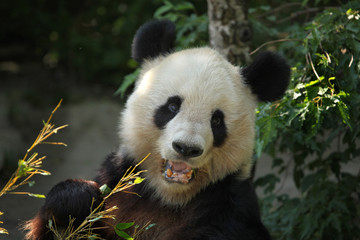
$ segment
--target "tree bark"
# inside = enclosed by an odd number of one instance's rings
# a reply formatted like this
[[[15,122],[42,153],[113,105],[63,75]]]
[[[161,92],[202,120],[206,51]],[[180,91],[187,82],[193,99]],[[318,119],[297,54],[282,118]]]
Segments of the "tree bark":
[[[243,65],[249,63],[251,59],[249,53],[250,49],[248,44],[252,37],[252,30],[247,17],[247,8],[245,0],[207,0],[208,6],[209,30],[210,46],[216,49],[234,65]]]

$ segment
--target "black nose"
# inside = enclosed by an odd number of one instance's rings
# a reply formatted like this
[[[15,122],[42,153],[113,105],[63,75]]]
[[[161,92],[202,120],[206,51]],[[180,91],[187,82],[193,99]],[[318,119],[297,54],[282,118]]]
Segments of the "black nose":
[[[188,145],[181,142],[173,142],[172,145],[175,151],[185,157],[196,157],[200,156],[203,152],[203,148],[202,150],[200,147],[192,145]]]

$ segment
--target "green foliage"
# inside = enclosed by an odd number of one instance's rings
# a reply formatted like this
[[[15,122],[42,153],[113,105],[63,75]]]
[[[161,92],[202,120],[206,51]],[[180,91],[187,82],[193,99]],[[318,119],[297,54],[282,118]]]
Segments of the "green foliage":
[[[206,14],[201,14],[197,13],[194,5],[190,2],[185,1],[181,1],[177,3],[170,2],[165,0],[162,6],[157,9],[154,14],[154,19],[167,19],[173,21],[176,25],[176,47],[178,50],[190,47],[206,45],[208,41],[208,20]],[[128,74],[115,94],[119,94],[124,97],[129,88],[133,85],[137,78],[139,74],[139,68],[132,73]]]
[[[140,71],[140,68],[137,68],[134,72],[127,75],[125,77],[122,83],[119,88],[118,88],[114,94],[116,95],[120,95],[123,99],[124,98],[126,93],[130,87],[134,84],[139,75]]]
[[[303,41],[290,41],[283,44],[277,49],[290,57],[293,68],[290,87],[283,99],[273,104],[260,105],[257,112],[257,131],[256,156],[258,157],[264,152],[274,157],[273,168],[277,173],[258,178],[255,185],[264,189],[264,197],[261,201],[263,220],[276,239],[356,239],[360,234],[359,218],[360,214],[360,173],[348,173],[343,168],[345,164],[354,163],[359,164],[360,149],[359,142],[360,129],[359,125],[360,115],[360,2],[353,1],[341,7],[327,9],[319,13],[305,28],[293,23],[284,24],[275,30],[271,29],[267,32],[270,37],[285,36],[289,39],[299,39]],[[299,192],[300,197],[291,197],[286,194],[280,194],[276,191],[279,180],[278,174],[282,174],[287,171],[292,172],[294,182]],[[281,153],[290,153],[291,159],[287,160],[279,158]],[[267,29],[264,24],[258,22],[256,25]],[[288,167],[290,162],[295,166],[291,169]],[[254,13],[259,10],[253,9]]]
[[[45,65],[51,68],[61,67],[77,79],[93,83],[111,84],[118,86],[122,79],[129,71],[131,64],[129,47],[131,43],[133,34],[138,26],[152,17],[154,11],[161,4],[162,0],[146,1],[127,1],[105,0],[95,1],[87,0],[71,1],[65,0],[51,1],[35,0],[31,1],[23,0],[3,1],[0,6],[3,18],[1,28],[0,42],[11,49],[19,46],[26,49],[26,53],[31,57],[35,56],[43,61]]]
[[[176,45],[178,49],[181,49],[190,47],[206,45],[208,42],[208,20],[205,14],[200,15],[196,13],[196,10],[193,4],[189,2],[181,2],[177,4],[174,4],[169,1],[164,1],[164,5],[156,10],[154,17],[158,19],[167,19],[173,21],[176,25]]]
[[[133,226],[134,224],[134,222],[129,222],[131,223],[118,223],[115,227],[115,231],[117,235],[127,240],[132,240],[135,238],[133,238],[126,233],[125,230],[126,230]]]
[[[138,236],[145,231],[149,230],[150,229],[155,226],[157,225],[154,223],[151,224],[150,222],[146,223],[144,226],[140,227],[140,225],[135,225],[134,226],[135,222],[130,222],[128,223],[119,223],[114,227],[116,234],[122,238],[123,239],[130,240],[137,239]],[[132,232],[131,228],[133,228],[133,232],[132,235],[134,236],[130,236],[126,231]],[[142,179],[143,180],[142,178],[138,178],[138,179]]]

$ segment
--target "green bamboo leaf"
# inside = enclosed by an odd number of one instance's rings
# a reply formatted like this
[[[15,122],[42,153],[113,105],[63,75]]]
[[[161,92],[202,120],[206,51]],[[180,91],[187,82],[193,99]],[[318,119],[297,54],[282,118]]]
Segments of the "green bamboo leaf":
[[[173,9],[174,7],[174,5],[168,1],[164,1],[164,5],[159,8],[155,11],[154,16],[156,18],[161,18],[163,15],[164,14],[169,11]]]
[[[155,226],[157,224],[152,223],[154,224],[149,224],[145,229],[146,231]]]
[[[41,194],[37,194],[29,193],[28,196],[38,198],[46,198],[45,195]]]
[[[119,230],[124,230],[129,228],[133,226],[134,224],[134,222],[131,222],[127,223],[119,223],[114,227]]]
[[[312,216],[310,214],[306,214],[304,217],[303,221],[300,224],[301,232],[300,239],[309,239],[309,238],[314,231],[314,230],[316,227],[317,223],[313,221],[312,220]]]
[[[103,215],[101,215],[97,217],[92,219],[88,220],[88,222],[95,222],[103,218]]]
[[[121,95],[119,96],[124,97],[127,90],[136,80],[140,72],[140,68],[139,68],[134,71],[134,72],[127,75],[125,77],[121,85],[116,91],[114,94],[115,95]]]
[[[28,183],[29,187],[31,187],[35,185],[35,181],[29,181]]]
[[[105,196],[109,194],[110,194],[111,190],[107,185],[108,184],[105,184],[103,185],[99,188],[101,192],[102,195]]]
[[[255,151],[257,159],[258,157],[259,159],[261,155],[263,150],[264,143],[265,142],[259,139],[256,139]]]
[[[19,160],[18,163],[18,165],[19,169],[17,173],[17,177],[23,177],[27,171],[28,165],[27,167],[27,163],[23,160]]]
[[[138,177],[134,180],[134,184],[139,184],[145,180],[144,178]]]
[[[127,240],[133,240],[133,238],[125,232],[122,230],[125,230],[133,226],[134,224],[134,222],[131,222],[127,223],[118,223],[115,227],[115,231],[117,235]]]
[[[51,175],[51,173],[46,171],[42,171],[44,172],[39,172],[40,175],[47,176]],[[33,168],[29,168],[28,171],[33,170],[35,170]]]
[[[181,2],[181,3],[175,6],[174,9],[176,11],[192,10],[196,9],[195,8],[193,4],[189,2]]]
[[[341,230],[341,216],[337,213],[332,213],[331,216],[330,214],[328,219],[329,225],[330,225],[336,229],[340,234]]]
[[[301,191],[302,193],[306,192],[310,187],[311,185],[315,183],[318,177],[319,177],[318,174],[310,174],[306,176],[301,180],[301,187],[300,185]]]
[[[133,238],[125,232],[117,229],[115,227],[115,230],[116,234],[122,238],[126,239],[127,240],[131,240],[135,239]]]
[[[52,219],[49,219],[48,222],[48,227],[51,229],[53,227],[53,223]]]
[[[276,123],[275,118],[269,117],[265,123],[265,124],[262,129],[262,134],[263,132],[262,139],[264,142],[264,147],[266,147],[271,140],[276,136]]]
[[[99,236],[95,234],[96,235],[92,235],[88,237],[88,240],[92,240],[101,239],[100,237],[99,239]]]
[[[352,129],[350,121],[350,117],[347,105],[344,102],[340,101],[336,103],[338,104],[337,105],[343,122],[344,123],[350,128],[351,131]]]

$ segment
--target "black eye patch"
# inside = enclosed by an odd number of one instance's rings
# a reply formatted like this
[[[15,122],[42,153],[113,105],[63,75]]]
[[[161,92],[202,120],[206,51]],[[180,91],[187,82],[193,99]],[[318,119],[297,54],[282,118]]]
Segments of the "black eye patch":
[[[221,146],[224,143],[227,136],[227,130],[224,119],[224,114],[221,110],[217,110],[212,114],[211,123],[211,127],[213,134],[214,138],[214,142],[213,145],[217,147]]]
[[[163,105],[161,106],[155,111],[154,120],[155,125],[160,129],[163,129],[168,122],[177,115],[177,114],[180,110],[181,105],[182,103],[182,99],[178,96],[175,96],[168,98],[167,102]]]

